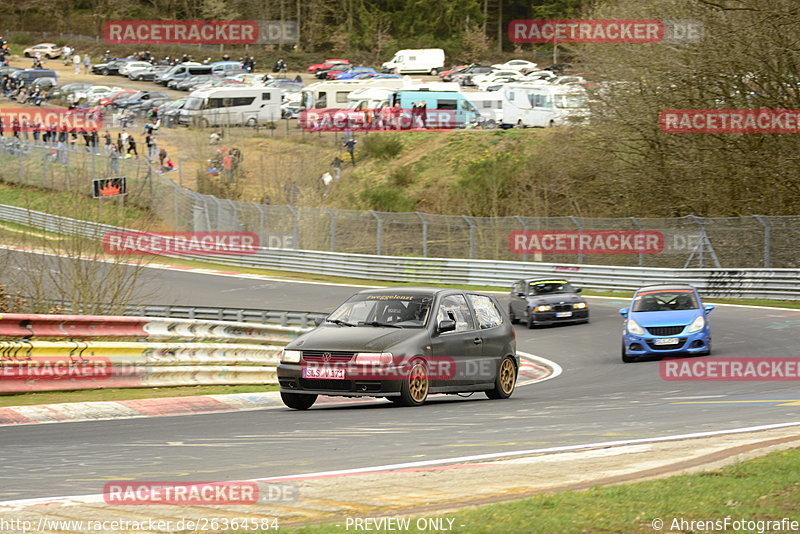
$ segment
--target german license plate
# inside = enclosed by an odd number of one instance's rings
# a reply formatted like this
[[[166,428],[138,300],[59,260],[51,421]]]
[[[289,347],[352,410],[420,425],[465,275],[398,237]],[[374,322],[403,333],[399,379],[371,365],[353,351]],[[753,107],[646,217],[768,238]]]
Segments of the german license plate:
[[[655,345],[674,345],[679,343],[679,338],[657,338],[653,341]]]
[[[565,312],[557,312],[555,315],[556,318],[561,318],[570,317],[572,316],[572,312],[571,311],[567,311]]]
[[[302,368],[302,377],[309,379],[320,379],[341,380],[345,380],[345,370],[343,367],[319,366],[309,366]]]

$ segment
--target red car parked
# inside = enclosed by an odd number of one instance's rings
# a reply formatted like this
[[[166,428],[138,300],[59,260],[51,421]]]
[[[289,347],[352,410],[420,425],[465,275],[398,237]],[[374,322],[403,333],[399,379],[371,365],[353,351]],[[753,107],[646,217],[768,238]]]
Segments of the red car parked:
[[[307,71],[312,74],[315,74],[318,70],[327,69],[335,65],[345,65],[349,66],[350,64],[349,60],[343,59],[327,59],[323,63],[311,65],[307,67]]]

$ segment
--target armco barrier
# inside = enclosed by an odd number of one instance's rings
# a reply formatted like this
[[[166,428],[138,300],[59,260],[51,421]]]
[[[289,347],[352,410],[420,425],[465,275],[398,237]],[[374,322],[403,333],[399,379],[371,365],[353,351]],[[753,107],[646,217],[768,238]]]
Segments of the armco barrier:
[[[86,389],[197,385],[266,384],[276,382],[275,370],[282,345],[308,329],[296,327],[141,317],[0,314],[0,337],[16,338],[0,342],[0,393]],[[164,340],[159,342],[139,341],[108,341],[107,338],[127,338]],[[185,342],[189,339],[208,342]],[[39,338],[57,338],[57,341]]]
[[[314,274],[341,276],[378,281],[401,281],[425,284],[464,284],[508,288],[514,280],[528,277],[557,275],[568,278],[582,287],[600,290],[633,290],[643,285],[655,283],[688,283],[696,286],[706,296],[732,298],[759,298],[789,300],[800,300],[800,269],[762,269],[758,268],[738,269],[677,269],[484,260],[385,256],[288,249],[260,249],[258,253],[250,255],[201,256],[195,254],[192,258],[223,264]],[[6,205],[0,205],[0,219],[52,232],[98,239],[108,231],[130,231],[122,228],[57,216]]]

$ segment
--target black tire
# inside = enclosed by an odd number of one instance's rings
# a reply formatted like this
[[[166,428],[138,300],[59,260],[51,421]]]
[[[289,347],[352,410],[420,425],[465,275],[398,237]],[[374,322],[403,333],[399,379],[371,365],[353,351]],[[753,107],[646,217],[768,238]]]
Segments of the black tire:
[[[439,69],[437,68],[432,68],[430,72],[431,77],[432,76],[434,76],[438,75],[439,71]]]
[[[622,343],[621,354],[621,358],[624,364],[625,363],[632,363],[636,361],[636,357],[628,356],[626,352],[624,340]]]
[[[514,390],[517,378],[517,370],[516,365],[512,357],[506,356],[500,364],[493,389],[485,391],[486,396],[490,399],[505,399],[510,397]]]
[[[555,123],[552,119],[549,123],[548,127],[555,127]]]
[[[105,68],[101,70],[101,74],[105,76],[107,76],[111,73],[110,72],[107,68]]]
[[[246,126],[251,128],[256,126],[257,125],[257,121],[255,118],[251,117],[246,121]]]
[[[430,384],[428,370],[425,364],[422,360],[414,360],[408,374],[401,385],[401,394],[397,399],[396,403],[403,406],[410,407],[419,406],[423,404],[427,398]]]
[[[282,400],[287,407],[297,410],[307,410],[314,404],[318,396],[313,394],[299,394],[295,393],[281,392],[280,394]]]
[[[528,310],[526,320],[526,325],[528,329],[533,329],[535,325],[534,322],[534,315],[532,310]]]
[[[515,324],[519,323],[519,318],[516,317],[511,306],[509,306],[509,311],[508,313],[511,324]]]

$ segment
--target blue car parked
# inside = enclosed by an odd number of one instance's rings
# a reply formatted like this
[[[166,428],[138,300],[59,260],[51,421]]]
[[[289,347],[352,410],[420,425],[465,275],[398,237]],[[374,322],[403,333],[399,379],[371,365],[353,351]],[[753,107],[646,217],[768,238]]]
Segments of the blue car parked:
[[[376,73],[375,69],[368,67],[352,67],[350,69],[335,76],[335,80],[340,80],[353,79],[357,76],[361,74],[369,73],[374,74]]]
[[[640,357],[685,354],[708,355],[711,351],[711,337],[709,324],[706,317],[715,307],[711,305],[704,305],[696,289],[689,285],[655,285],[641,288],[634,294],[630,307],[620,310],[620,314],[626,319],[622,342],[622,361],[628,363]]]

